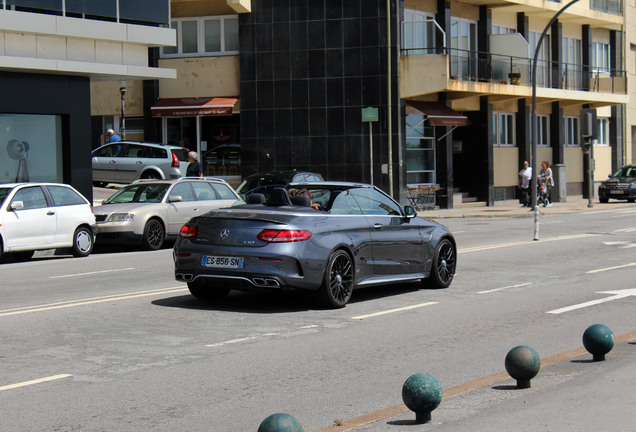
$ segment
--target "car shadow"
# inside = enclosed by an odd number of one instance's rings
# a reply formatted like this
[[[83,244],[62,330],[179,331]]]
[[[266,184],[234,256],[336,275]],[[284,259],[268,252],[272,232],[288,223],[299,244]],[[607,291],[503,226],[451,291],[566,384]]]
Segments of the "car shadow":
[[[313,310],[331,310],[329,308],[322,306],[315,292],[305,291],[244,291],[232,290],[225,298],[214,300],[202,300],[189,295],[169,297],[153,301],[153,305],[187,309],[251,313],[260,314],[283,313],[292,313]],[[349,304],[378,300],[419,290],[421,285],[417,283],[404,283],[397,285],[389,285],[373,287],[369,287],[355,291]]]
[[[166,307],[208,311],[215,311],[236,312],[260,314],[292,313],[310,310],[312,299],[310,293],[296,292],[250,292],[233,290],[224,298],[216,300],[202,300],[189,295],[169,297],[152,301],[153,305]]]

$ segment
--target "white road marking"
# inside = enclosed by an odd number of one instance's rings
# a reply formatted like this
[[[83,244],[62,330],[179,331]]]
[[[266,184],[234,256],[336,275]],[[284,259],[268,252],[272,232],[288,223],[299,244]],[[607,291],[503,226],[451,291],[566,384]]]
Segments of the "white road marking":
[[[627,267],[636,266],[636,263],[630,263],[626,264],[617,266],[599,269],[591,270],[585,273],[589,274],[592,274],[607,271],[625,268]]]
[[[24,314],[29,313],[46,311],[73,307],[106,302],[126,300],[136,298],[174,293],[178,292],[187,291],[187,288],[177,287],[168,288],[153,290],[128,293],[128,294],[111,295],[107,296],[67,301],[41,305],[30,306],[19,308],[0,310],[0,317]]]
[[[65,378],[73,376],[69,374],[61,374],[38,379],[8,385],[0,386],[0,391],[3,391],[33,385],[46,382],[52,381]]]
[[[372,317],[374,317],[401,311],[410,310],[418,308],[437,304],[439,302],[428,302],[421,304],[408,306],[400,308],[388,310],[370,314],[352,317],[352,319],[360,320]]]
[[[134,268],[123,268],[121,269],[113,269],[100,271],[96,271],[83,273],[70,274],[66,275],[55,276],[51,276],[50,279],[64,278],[80,276],[99,274],[103,273],[107,273],[123,271],[128,271],[136,269]]]
[[[538,244],[553,241],[559,241],[584,238],[600,235],[598,234],[592,234],[588,233],[586,234],[579,234],[549,238],[538,241],[531,240],[514,242],[485,245],[462,249],[458,250],[458,253],[465,253],[482,251],[500,248],[515,246],[527,245],[534,244]]]
[[[621,241],[614,241],[610,242],[604,242],[602,243],[608,246],[612,246],[621,245],[620,249],[621,248],[629,248],[636,247],[636,243]]]
[[[631,228],[626,228],[614,230],[614,232],[634,232],[636,231],[636,227],[629,227]]]
[[[626,289],[622,290],[610,291],[597,292],[597,294],[613,294],[613,296],[604,298],[566,307],[546,312],[552,314],[559,314],[603,303],[624,298],[631,296],[636,296],[636,288],[631,289]]]
[[[488,290],[477,292],[477,294],[483,294],[495,292],[505,290],[511,288],[523,287],[524,286],[532,285],[532,283],[523,283],[521,284],[513,285],[499,288]]]

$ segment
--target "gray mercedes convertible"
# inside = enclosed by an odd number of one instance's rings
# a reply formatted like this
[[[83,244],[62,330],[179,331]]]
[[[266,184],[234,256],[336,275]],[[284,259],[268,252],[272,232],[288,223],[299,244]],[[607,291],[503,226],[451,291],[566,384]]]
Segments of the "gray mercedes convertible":
[[[274,188],[267,203],[261,194],[252,194],[247,204],[212,211],[192,219],[183,226],[174,247],[175,280],[186,282],[192,295],[200,299],[211,300],[222,298],[232,290],[278,290],[295,289],[315,291],[325,306],[335,308],[344,307],[350,300],[354,289],[385,284],[420,281],[427,287],[444,288],[452,284],[457,262],[456,240],[446,226],[416,216],[416,211],[410,206],[403,207],[381,190],[372,185],[346,182],[291,183],[287,188]]]

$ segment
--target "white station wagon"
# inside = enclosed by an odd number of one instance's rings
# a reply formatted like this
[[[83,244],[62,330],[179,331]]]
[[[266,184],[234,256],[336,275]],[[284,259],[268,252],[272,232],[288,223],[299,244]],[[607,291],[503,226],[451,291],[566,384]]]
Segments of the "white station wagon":
[[[29,260],[37,250],[68,248],[75,257],[87,256],[93,251],[96,229],[95,219],[90,202],[71,186],[65,184],[49,183],[18,183],[14,184],[0,184],[0,257],[4,254],[9,254],[20,260]]]

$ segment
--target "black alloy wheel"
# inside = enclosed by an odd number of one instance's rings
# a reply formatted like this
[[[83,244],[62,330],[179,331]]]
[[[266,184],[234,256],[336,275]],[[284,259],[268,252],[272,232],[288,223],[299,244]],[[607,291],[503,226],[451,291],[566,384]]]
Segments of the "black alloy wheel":
[[[354,267],[352,259],[346,251],[342,250],[337,250],[330,256],[324,278],[323,284],[319,291],[325,306],[333,308],[341,308],[345,306],[351,298],[354,285]]]
[[[204,300],[219,300],[225,297],[229,294],[230,290],[229,288],[224,288],[217,285],[208,283],[208,282],[197,280],[198,281],[188,282],[187,284],[190,291],[193,296],[199,299]]]
[[[150,219],[146,224],[143,235],[142,241],[142,245],[144,249],[151,250],[157,250],[161,248],[164,242],[165,238],[165,232],[163,226],[159,220],[155,219]]]
[[[426,285],[432,288],[447,288],[451,283],[455,273],[457,258],[457,254],[453,243],[448,239],[442,239],[436,248],[429,278],[425,282]]]
[[[73,256],[78,257],[85,257],[89,255],[92,251],[94,246],[94,237],[92,231],[88,228],[84,227],[80,227],[75,230],[73,237],[73,244],[71,248],[71,252]]]

